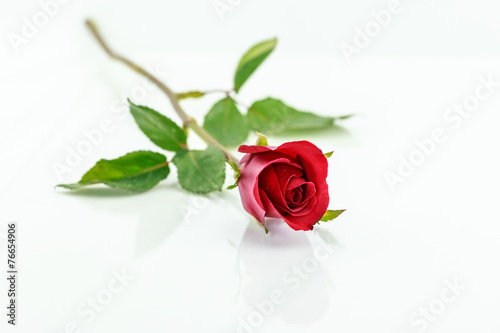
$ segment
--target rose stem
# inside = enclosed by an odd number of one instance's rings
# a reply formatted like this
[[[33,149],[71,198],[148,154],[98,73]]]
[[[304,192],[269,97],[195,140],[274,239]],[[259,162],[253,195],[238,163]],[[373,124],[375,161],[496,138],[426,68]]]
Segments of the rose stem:
[[[182,121],[184,126],[190,128],[201,138],[208,144],[214,145],[222,151],[226,157],[226,159],[230,159],[238,165],[240,160],[234,156],[221,144],[199,125],[195,119],[187,115],[180,105],[176,96],[171,89],[153,75],[133,62],[111,50],[111,49],[104,40],[98,30],[94,22],[90,20],[86,20],[86,24],[97,41],[107,54],[113,59],[123,63],[136,72],[147,78],[159,88],[163,92],[167,95],[174,109]]]

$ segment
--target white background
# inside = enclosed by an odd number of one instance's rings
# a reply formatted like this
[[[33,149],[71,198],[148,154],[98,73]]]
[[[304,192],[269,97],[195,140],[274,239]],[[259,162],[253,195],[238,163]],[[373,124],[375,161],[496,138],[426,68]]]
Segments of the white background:
[[[3,277],[0,284],[1,332],[358,332],[498,332],[500,328],[499,218],[498,213],[500,161],[498,157],[500,86],[493,87],[486,98],[464,118],[445,118],[453,105],[473,100],[483,77],[500,83],[500,7],[494,1],[401,0],[401,11],[348,63],[339,45],[354,42],[355,30],[374,20],[370,13],[388,8],[388,1],[231,1],[233,9],[218,16],[212,0],[156,1],[69,1],[33,36],[15,50],[8,37],[22,32],[23,22],[42,10],[38,1],[2,1],[0,12],[1,31],[0,186],[0,236],[5,236],[7,221],[18,221],[19,269],[18,326],[6,325],[7,283]],[[165,97],[125,67],[108,59],[86,31],[83,20],[93,17],[112,46],[155,72],[175,90],[230,88],[233,72],[240,57],[251,44],[275,36],[279,38],[278,48],[242,89],[240,99],[247,104],[268,96],[280,98],[295,107],[327,115],[357,114],[336,128],[314,133],[269,138],[274,145],[292,139],[309,139],[326,151],[336,151],[330,160],[329,181],[332,208],[348,210],[335,222],[322,224],[312,232],[296,232],[274,220],[267,236],[242,209],[237,190],[198,197],[180,190],[174,170],[162,184],[145,194],[129,195],[113,190],[89,189],[74,194],[54,189],[55,184],[75,181],[100,158],[113,158],[138,149],[158,150],[139,131],[127,112],[113,112],[115,104],[144,90],[135,99],[177,119]],[[87,140],[84,132],[98,129],[104,118],[112,123],[112,130],[68,171],[58,175],[53,166],[65,162],[69,151]],[[388,173],[397,174],[402,159],[424,155],[422,163],[392,189],[386,178]],[[184,102],[185,109],[199,120],[220,95]],[[419,152],[418,143],[429,139],[437,128],[447,137],[426,156]],[[3,238],[0,252],[1,268],[5,272],[6,246]],[[273,294],[283,292],[283,303],[269,306]],[[131,279],[121,284],[114,279],[124,271]],[[97,298],[98,312],[89,306]],[[192,145],[202,147],[202,143],[193,137]],[[457,282],[463,289],[449,288]]]

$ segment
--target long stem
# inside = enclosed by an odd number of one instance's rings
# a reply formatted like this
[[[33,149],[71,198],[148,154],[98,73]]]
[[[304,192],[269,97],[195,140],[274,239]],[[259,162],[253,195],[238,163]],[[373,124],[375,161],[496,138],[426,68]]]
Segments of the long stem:
[[[138,65],[126,58],[114,52],[103,39],[94,22],[87,20],[85,23],[97,41],[107,54],[112,58],[123,63],[136,72],[147,78],[159,88],[163,92],[167,95],[174,109],[181,119],[184,125],[185,126],[190,128],[208,144],[216,146],[223,152],[227,159],[231,159],[237,164],[239,164],[239,159],[233,156],[229,151],[198,124],[195,119],[187,115],[180,105],[176,96],[171,89],[153,75]]]

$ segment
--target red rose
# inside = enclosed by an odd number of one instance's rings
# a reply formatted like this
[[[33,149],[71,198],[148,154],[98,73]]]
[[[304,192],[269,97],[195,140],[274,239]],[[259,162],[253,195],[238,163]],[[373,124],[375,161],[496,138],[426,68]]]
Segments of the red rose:
[[[282,218],[293,230],[312,230],[314,225],[324,216],[329,204],[329,195],[326,180],[328,169],[328,162],[321,150],[313,144],[307,141],[296,141],[283,144],[277,147],[241,145],[237,151],[246,154],[240,162],[241,170],[238,185],[244,209],[264,225],[266,217]]]

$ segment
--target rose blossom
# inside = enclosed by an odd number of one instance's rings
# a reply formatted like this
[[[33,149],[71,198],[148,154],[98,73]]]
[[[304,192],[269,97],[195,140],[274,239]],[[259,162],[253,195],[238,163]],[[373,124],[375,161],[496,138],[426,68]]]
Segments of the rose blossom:
[[[326,180],[328,169],[328,162],[321,150],[313,144],[307,141],[296,141],[285,143],[277,147],[249,145],[241,145],[237,151],[246,154],[240,162],[241,168],[238,186],[243,206],[246,211],[258,220],[261,224],[265,226],[265,217],[282,218],[293,230],[312,230],[314,225],[324,216],[329,204],[329,195]]]

